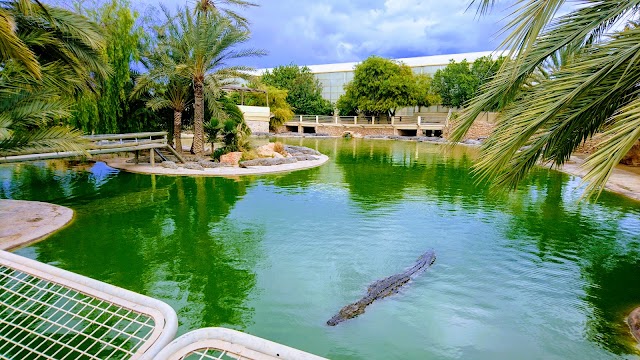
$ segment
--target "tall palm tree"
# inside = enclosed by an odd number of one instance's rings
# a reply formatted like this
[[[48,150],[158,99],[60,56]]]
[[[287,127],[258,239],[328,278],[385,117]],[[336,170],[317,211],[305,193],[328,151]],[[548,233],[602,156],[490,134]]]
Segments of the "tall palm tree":
[[[589,183],[585,195],[590,196],[600,194],[613,169],[640,137],[640,28],[637,24],[640,0],[588,1],[564,15],[558,15],[566,0],[543,1],[521,1],[505,29],[509,34],[502,45],[510,50],[510,57],[493,79],[482,88],[479,95],[469,103],[453,136],[454,141],[461,139],[473,123],[478,114],[490,105],[501,100],[508,105],[500,112],[497,128],[482,147],[480,160],[476,167],[481,179],[493,179],[496,185],[513,187],[540,161],[557,166],[562,165],[582,142],[600,132],[604,132],[602,147],[584,163],[589,170],[584,179]],[[571,57],[545,77],[536,76],[536,69],[554,63],[554,56],[568,47],[572,48]],[[483,13],[490,9],[495,0],[475,0],[479,5],[478,12]]]
[[[233,20],[236,25],[248,29],[249,21],[237,12],[229,8],[228,6],[232,6],[239,7],[244,9],[258,6],[257,4],[250,1],[242,0],[197,0],[196,11],[211,12],[217,12]]]
[[[0,152],[5,154],[33,149],[53,148],[71,150],[82,150],[80,132],[59,125],[60,121],[70,115],[70,108],[75,98],[84,91],[91,91],[96,80],[110,73],[102,55],[106,43],[99,27],[82,16],[60,8],[46,6],[36,1],[16,0],[12,1],[0,1],[0,28],[3,23],[11,25],[8,33],[3,31],[0,37],[0,130]]]
[[[192,149],[192,153],[200,155],[204,152],[204,114],[205,96],[209,106],[214,108],[217,104],[216,100],[220,95],[222,86],[234,83],[235,79],[244,77],[251,68],[239,65],[229,65],[228,62],[245,57],[264,55],[263,51],[252,49],[245,49],[237,50],[236,47],[249,39],[249,32],[236,26],[227,18],[215,12],[208,12],[198,11],[194,13],[184,10],[179,11],[178,15],[174,17],[164,8],[168,21],[164,29],[164,33],[159,42],[159,48],[172,56],[166,56],[164,60],[168,64],[173,63],[174,74],[191,79],[194,92],[194,137]]]

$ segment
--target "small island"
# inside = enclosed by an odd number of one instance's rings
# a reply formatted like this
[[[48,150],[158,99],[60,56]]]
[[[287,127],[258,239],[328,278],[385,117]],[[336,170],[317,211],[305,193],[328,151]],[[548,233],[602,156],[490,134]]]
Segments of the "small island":
[[[186,156],[184,164],[177,161],[164,160],[156,156],[155,161],[156,166],[152,165],[149,157],[140,157],[137,161],[133,158],[116,157],[104,160],[108,165],[120,170],[136,173],[164,175],[191,176],[231,176],[254,175],[278,173],[312,168],[320,166],[329,160],[328,156],[324,155],[317,151],[306,147],[286,145],[278,142],[268,144],[243,152],[232,152],[222,155],[217,161],[211,158],[193,157]]]

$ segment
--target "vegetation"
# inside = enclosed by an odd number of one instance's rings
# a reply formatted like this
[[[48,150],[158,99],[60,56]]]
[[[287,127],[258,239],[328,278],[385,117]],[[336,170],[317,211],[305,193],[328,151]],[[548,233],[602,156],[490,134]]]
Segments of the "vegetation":
[[[234,100],[223,94],[216,101],[218,104],[216,108],[217,110],[209,122],[205,124],[204,128],[207,138],[207,142],[211,143],[214,158],[219,159],[221,155],[230,152],[242,151],[248,149],[248,138],[251,132],[244,120],[243,114],[238,107]],[[223,147],[214,150],[214,143],[222,139]]]
[[[410,67],[381,57],[372,56],[356,66],[353,81],[345,86],[345,94],[340,97],[336,105],[341,115],[350,115],[358,113],[370,116],[376,116],[385,115],[394,116],[397,109],[402,107],[414,105],[413,101],[416,97],[416,82]]]
[[[442,105],[454,107],[462,107],[474,96],[478,93],[478,90],[482,85],[491,80],[504,61],[504,58],[498,58],[496,61],[489,57],[483,57],[476,59],[471,65],[465,60],[458,63],[452,60],[445,68],[436,72],[433,79],[433,86],[434,90],[441,98]],[[499,101],[487,107],[486,110],[496,110],[498,106]]]
[[[294,114],[293,107],[287,102],[287,91],[272,86],[266,85],[257,77],[249,82],[247,86],[252,89],[258,89],[267,93],[260,93],[254,92],[243,94],[243,103],[248,106],[269,106],[271,115],[270,122],[270,129],[275,130],[276,129],[287,121],[290,121]],[[241,103],[240,96],[238,93],[231,95],[237,104]]]
[[[47,6],[35,1],[16,1],[0,1],[0,98],[0,152],[7,153],[29,150],[54,149],[81,151],[81,133],[64,125],[63,120],[71,115],[72,106],[81,95],[94,89],[94,81],[100,81],[109,75],[110,69],[101,55],[106,49],[105,37],[98,25],[75,13],[61,8]]]
[[[511,30],[503,45],[511,49],[510,60],[506,61],[492,80],[485,84],[460,117],[462,122],[453,135],[453,140],[461,140],[481,111],[502,100],[506,107],[501,111],[497,128],[483,146],[477,170],[481,179],[491,179],[497,186],[515,187],[536,164],[543,162],[558,166],[566,162],[577,147],[598,132],[604,131],[602,147],[588,158],[585,165],[589,171],[584,178],[589,184],[584,195],[593,196],[601,192],[614,167],[640,137],[640,100],[637,95],[640,78],[640,59],[637,55],[640,47],[640,27],[633,21],[639,4],[635,1],[607,1],[586,3],[563,15],[557,14],[566,1],[557,0],[541,2],[522,2],[505,30]],[[548,67],[558,53],[567,48],[573,49],[564,64],[545,77],[537,76],[540,68]],[[482,0],[478,11],[485,13],[494,1]]]
[[[275,67],[272,71],[268,71],[263,75],[261,79],[264,84],[287,91],[286,101],[292,106],[293,110],[296,114],[307,115],[333,115],[333,107],[331,103],[322,97],[322,89],[320,83],[306,66],[301,67],[293,65]]]
[[[240,65],[230,66],[225,64],[230,60],[252,56],[260,56],[264,52],[252,49],[239,50],[234,47],[249,40],[249,32],[233,25],[230,19],[221,16],[218,12],[202,9],[193,13],[188,10],[180,10],[177,16],[173,16],[169,11],[165,9],[167,24],[161,29],[162,33],[158,45],[161,54],[165,54],[162,60],[163,68],[168,72],[163,75],[169,78],[178,76],[191,80],[194,92],[194,138],[191,152],[198,155],[202,154],[204,150],[204,112],[205,100],[213,114],[219,110],[217,100],[221,95],[221,86],[232,83],[235,78],[246,77],[244,72],[251,69]]]

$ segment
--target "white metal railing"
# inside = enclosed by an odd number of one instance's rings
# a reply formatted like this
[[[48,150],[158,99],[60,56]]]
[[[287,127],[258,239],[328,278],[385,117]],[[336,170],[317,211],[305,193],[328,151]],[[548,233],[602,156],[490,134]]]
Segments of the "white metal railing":
[[[237,331],[223,328],[205,328],[188,333],[180,337],[169,344],[156,356],[154,360],[227,359],[252,359],[271,360],[275,359],[318,360],[325,359],[290,347]]]
[[[175,337],[178,324],[175,312],[171,307],[161,301],[13,254],[0,250],[0,359],[101,359],[118,358],[151,360],[167,344]]]

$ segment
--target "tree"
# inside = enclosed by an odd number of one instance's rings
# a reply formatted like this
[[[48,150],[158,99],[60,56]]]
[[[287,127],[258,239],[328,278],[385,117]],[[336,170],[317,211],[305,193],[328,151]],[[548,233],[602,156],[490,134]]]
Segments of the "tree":
[[[436,92],[432,83],[432,78],[427,74],[422,74],[414,76],[416,83],[415,92],[413,98],[413,102],[418,108],[419,113],[423,106],[426,107],[441,103],[442,99]]]
[[[6,154],[19,151],[48,149],[81,151],[81,132],[60,125],[62,121],[70,116],[72,105],[76,98],[93,89],[95,83],[109,74],[109,67],[104,62],[101,54],[105,46],[105,39],[99,27],[84,17],[70,11],[29,1],[7,1],[0,4],[0,27],[10,25],[0,36],[0,151]]]
[[[287,91],[287,102],[292,106],[294,111],[298,114],[305,115],[331,115],[333,112],[333,107],[330,102],[322,97],[322,89],[319,80],[313,75],[308,67],[300,67],[293,65],[279,66],[263,74],[262,81],[266,84]]]
[[[201,155],[204,150],[204,114],[205,96],[209,99],[208,104],[215,107],[218,103],[214,100],[220,97],[222,85],[233,83],[236,78],[245,77],[249,67],[237,65],[227,65],[228,61],[251,56],[260,56],[264,52],[253,49],[236,49],[236,47],[249,39],[249,32],[233,25],[229,19],[222,16],[216,12],[202,11],[191,12],[186,10],[180,10],[177,16],[173,17],[165,7],[164,11],[167,19],[159,45],[162,53],[167,54],[163,59],[167,69],[174,69],[173,73],[166,76],[182,76],[191,80],[194,91],[194,137],[192,149],[193,154]]]
[[[445,68],[437,71],[434,76],[433,81],[433,85],[435,90],[442,99],[442,105],[454,107],[463,107],[474,96],[482,85],[492,79],[504,60],[502,57],[494,60],[490,57],[480,57],[470,64],[466,59],[458,63],[452,60]],[[491,110],[496,107],[492,105]]]
[[[227,7],[228,5],[243,8],[255,7],[259,5],[255,3],[244,0],[197,0],[196,11],[211,12],[217,12],[233,20],[235,24],[248,30],[249,23],[247,19],[235,11]],[[227,6],[219,6],[222,4],[227,5]]]
[[[99,88],[93,93],[85,93],[75,106],[73,116],[70,120],[71,124],[89,133],[114,133],[123,132],[123,129],[133,127],[129,124],[138,120],[125,117],[131,113],[129,108],[130,94],[133,88],[133,74],[131,70],[131,63],[140,60],[139,50],[141,47],[144,36],[143,29],[134,25],[139,15],[130,8],[130,3],[126,0],[112,0],[95,9],[89,8],[80,9],[103,28],[106,34],[106,46],[103,54],[112,69],[112,73],[99,82]]]
[[[482,147],[480,161],[476,166],[481,179],[491,179],[497,186],[515,187],[535,165],[541,162],[559,166],[568,160],[574,150],[584,141],[600,131],[604,131],[602,147],[588,158],[585,165],[589,172],[583,179],[589,183],[585,191],[586,196],[598,195],[603,189],[614,167],[640,138],[640,99],[637,94],[640,77],[640,29],[634,21],[638,5],[637,1],[614,1],[590,2],[563,15],[557,15],[565,0],[521,3],[507,29],[513,29],[502,45],[510,48],[510,55],[493,79],[485,85],[461,115],[461,122],[453,134],[453,141],[461,139],[481,111],[501,100],[506,104],[500,114],[497,128]],[[570,46],[577,47],[573,58],[546,78],[540,77],[533,83],[530,78],[561,49]],[[480,2],[480,13],[486,12],[494,1],[484,0]]]
[[[406,65],[376,56],[372,56],[356,66],[353,81],[345,86],[346,94],[342,96],[349,100],[338,99],[339,108],[348,103],[356,107],[358,113],[375,116],[383,114],[393,116],[398,108],[411,105],[414,97],[416,85],[411,68]]]

